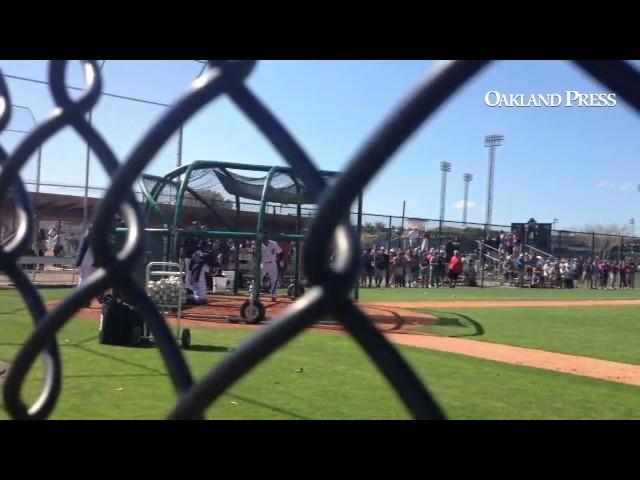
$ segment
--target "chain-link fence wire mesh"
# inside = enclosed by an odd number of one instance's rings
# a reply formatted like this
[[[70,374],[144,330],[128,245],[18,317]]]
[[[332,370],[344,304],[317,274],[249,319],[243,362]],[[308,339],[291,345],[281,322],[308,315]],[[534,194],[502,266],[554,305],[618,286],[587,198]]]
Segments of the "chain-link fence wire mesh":
[[[632,259],[636,262],[640,257],[640,238],[622,235],[588,232],[581,232],[562,230],[552,231],[552,252],[555,257],[590,257],[613,261]]]
[[[444,219],[440,230],[440,221],[436,219],[365,213],[362,217],[362,229],[361,242],[363,246],[405,249],[412,245],[427,246],[431,248],[442,248],[457,236],[461,239],[463,253],[471,253],[479,247],[478,242],[487,242],[511,230],[511,225],[490,225],[474,222],[462,222]],[[638,260],[640,256],[640,238],[624,234],[602,233],[552,229],[550,246],[537,253],[547,253],[556,258],[565,257],[569,258],[592,256],[616,260],[620,249],[621,256]],[[212,230],[223,230],[234,223],[236,204],[234,200],[208,200],[208,204],[219,213],[215,216],[187,191],[185,195],[185,215],[182,223],[188,227],[193,219]],[[158,229],[174,218],[179,184],[167,182],[156,199],[163,216],[150,208],[146,226]],[[266,223],[268,230],[294,234],[297,211],[296,205],[267,202]],[[78,185],[51,183],[40,183],[40,193],[77,198],[82,196],[85,187]],[[67,206],[62,206],[53,213],[55,205],[40,212],[39,229],[48,229],[59,220],[62,213],[66,219],[79,216]],[[16,231],[11,204],[13,199],[10,194],[9,205],[4,205],[0,225],[0,243]],[[240,212],[255,214],[242,224],[255,225],[255,217],[260,208],[259,202],[239,201]],[[300,211],[302,231],[306,231],[317,209],[312,206],[301,206]],[[76,238],[82,234],[81,219],[62,221],[66,226],[67,236],[72,233]],[[164,178],[144,175],[142,182],[149,191]],[[411,242],[412,228],[427,234],[428,242]],[[100,199],[107,189],[100,187],[89,187],[89,198]],[[36,182],[24,181],[28,193],[36,191]],[[141,203],[146,199],[140,190],[136,190],[135,195]],[[357,214],[352,207],[351,218],[353,224],[357,224]],[[76,210],[80,205],[76,200],[72,206]],[[66,248],[64,252],[72,252],[74,248]],[[536,252],[527,245],[526,250]],[[48,197],[41,201],[48,202]],[[222,222],[221,217],[228,221]]]
[[[363,214],[360,240],[363,247],[392,249],[405,251],[409,248],[425,251],[446,251],[448,245],[453,244],[457,246],[464,257],[466,264],[472,265],[478,279],[477,284],[482,287],[501,286],[506,284],[503,268],[503,263],[509,253],[515,258],[521,253],[536,256],[548,261],[571,260],[584,261],[589,260],[632,261],[637,265],[640,258],[640,238],[619,234],[584,232],[565,230],[554,230],[549,227],[547,233],[549,240],[547,246],[542,247],[539,242],[532,244],[525,242],[516,242],[515,248],[509,249],[506,239],[509,234],[518,231],[518,225],[525,229],[523,224],[509,225],[487,224],[446,220],[440,221],[435,219],[369,214]],[[352,212],[352,220],[355,224],[356,214]],[[518,233],[523,237],[526,230]]]
[[[71,98],[64,83],[69,61],[51,61],[49,67],[50,89],[57,107],[53,115],[34,129],[10,154],[0,148],[0,202],[4,202],[11,190],[15,196],[18,225],[15,236],[0,249],[0,268],[10,276],[24,300],[34,323],[34,330],[14,358],[3,385],[5,408],[16,419],[46,419],[56,406],[63,382],[63,370],[56,334],[86,302],[111,287],[117,287],[142,316],[152,332],[177,396],[177,403],[167,417],[171,419],[198,419],[218,397],[261,362],[320,319],[330,317],[340,322],[358,343],[389,382],[412,415],[419,419],[443,419],[444,412],[406,361],[350,299],[350,292],[357,278],[360,243],[350,222],[350,208],[380,169],[434,112],[490,62],[477,60],[440,63],[435,70],[418,85],[361,147],[335,185],[329,188],[311,158],[266,106],[247,86],[245,81],[255,67],[255,61],[208,61],[208,70],[142,137],[127,158],[120,162],[102,136],[85,118],[101,97],[102,77],[96,61],[83,61],[87,86],[78,99]],[[252,122],[295,171],[319,206],[305,243],[305,268],[311,288],[286,311],[249,339],[196,383],[188,366],[166,322],[144,291],[133,279],[131,272],[144,249],[145,239],[142,215],[133,192],[136,180],[161,149],[183,124],[206,105],[223,95],[228,97]],[[100,268],[53,310],[47,312],[41,296],[18,265],[18,258],[32,239],[33,211],[20,172],[38,147],[69,126],[84,139],[113,181],[94,217],[90,242]],[[629,103],[636,111],[640,109],[640,78],[633,66],[621,61],[577,61],[579,66]],[[44,382],[38,400],[30,406],[24,403],[20,393],[26,377],[39,355],[44,358]],[[115,225],[114,216],[119,212],[129,230],[126,240],[117,252],[109,243],[109,232]],[[11,101],[4,77],[0,76],[0,131],[5,130],[11,115]],[[334,261],[328,260],[333,246]]]

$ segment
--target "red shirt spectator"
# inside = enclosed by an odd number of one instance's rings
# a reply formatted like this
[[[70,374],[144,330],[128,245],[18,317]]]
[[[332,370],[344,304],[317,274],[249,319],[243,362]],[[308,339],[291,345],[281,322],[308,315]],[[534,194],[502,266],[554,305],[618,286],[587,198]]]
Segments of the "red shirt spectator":
[[[462,263],[461,259],[456,256],[453,256],[450,261],[449,264],[449,270],[450,272],[459,274],[462,273]]]

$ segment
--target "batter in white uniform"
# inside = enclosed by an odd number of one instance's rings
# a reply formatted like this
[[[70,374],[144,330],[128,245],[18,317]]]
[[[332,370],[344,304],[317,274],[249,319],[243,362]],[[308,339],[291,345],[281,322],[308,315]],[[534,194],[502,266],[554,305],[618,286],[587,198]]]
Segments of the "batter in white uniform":
[[[275,301],[277,296],[276,293],[277,285],[279,280],[278,269],[278,256],[282,251],[281,247],[274,241],[270,240],[265,236],[263,239],[261,253],[261,274],[263,279],[268,274],[271,285],[271,297],[272,301]]]
[[[204,255],[202,249],[202,245],[193,254],[189,262],[190,281],[189,285],[194,294],[194,299],[197,304],[207,304],[207,289],[205,273],[209,271],[209,268],[204,259]]]

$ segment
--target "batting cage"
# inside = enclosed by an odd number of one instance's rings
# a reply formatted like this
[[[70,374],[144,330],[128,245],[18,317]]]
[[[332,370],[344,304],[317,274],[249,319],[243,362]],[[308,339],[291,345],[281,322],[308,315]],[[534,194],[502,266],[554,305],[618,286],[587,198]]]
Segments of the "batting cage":
[[[248,295],[249,299],[243,302],[217,294],[212,303],[220,308],[202,316],[217,317],[222,310],[236,304],[236,315],[222,315],[231,319],[240,319],[257,324],[265,318],[265,307],[260,300],[261,293],[274,295],[278,286],[286,289],[286,296],[294,299],[304,292],[302,253],[304,246],[304,235],[315,212],[314,202],[302,180],[293,174],[291,168],[206,161],[198,161],[171,171],[163,176],[143,175],[141,179],[146,227],[150,239],[145,254],[144,265],[154,262],[177,262],[183,265],[188,277],[190,249],[201,248],[210,273],[207,277],[207,292],[234,295]],[[276,242],[281,251],[276,269],[267,273],[273,259],[262,259],[262,240]],[[330,186],[337,177],[337,172],[322,171],[322,175]]]

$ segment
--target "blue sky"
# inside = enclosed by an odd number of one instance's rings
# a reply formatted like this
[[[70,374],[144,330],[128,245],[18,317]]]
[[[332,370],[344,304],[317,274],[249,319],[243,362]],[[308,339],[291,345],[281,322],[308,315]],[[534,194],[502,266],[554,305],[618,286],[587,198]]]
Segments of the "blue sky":
[[[608,92],[571,64],[557,61],[504,61],[493,64],[449,101],[396,155],[364,193],[365,212],[401,215],[403,199],[407,202],[407,216],[435,218],[439,217],[440,161],[453,163],[447,189],[446,219],[460,220],[462,213],[458,207],[463,197],[463,173],[473,173],[468,221],[483,222],[486,199],[487,159],[484,136],[495,132],[505,135],[505,142],[497,151],[493,223],[525,221],[531,217],[550,222],[556,216],[562,229],[591,224],[627,224],[630,218],[639,216],[640,193],[635,188],[640,182],[638,116],[620,100],[614,108],[488,108],[483,99],[489,89],[509,93],[562,93],[567,90],[594,93]],[[262,61],[251,76],[248,84],[270,107],[323,169],[339,170],[392,109],[433,66],[434,61]],[[274,149],[224,97],[211,104],[187,124],[183,143],[183,164],[199,159],[265,164],[283,164]],[[191,61],[108,61],[103,69],[105,91],[171,103],[200,71],[200,65]],[[94,113],[94,122],[118,154],[124,157],[165,108],[103,97]],[[84,183],[85,146],[72,131],[66,131],[44,145],[42,182]],[[46,118],[54,107],[47,87],[8,78],[13,103],[30,107],[38,120]],[[41,61],[0,61],[3,73],[46,79],[47,62]],[[178,142],[173,138],[148,168],[149,173],[162,174],[175,166]],[[16,111],[10,128],[29,130],[33,123],[26,112]],[[96,161],[92,163],[90,185],[105,186],[107,179]],[[11,151],[21,139],[21,134],[1,133],[0,142]],[[69,70],[68,85],[80,86],[83,80],[76,63]],[[35,158],[23,173],[23,179],[35,179]]]

